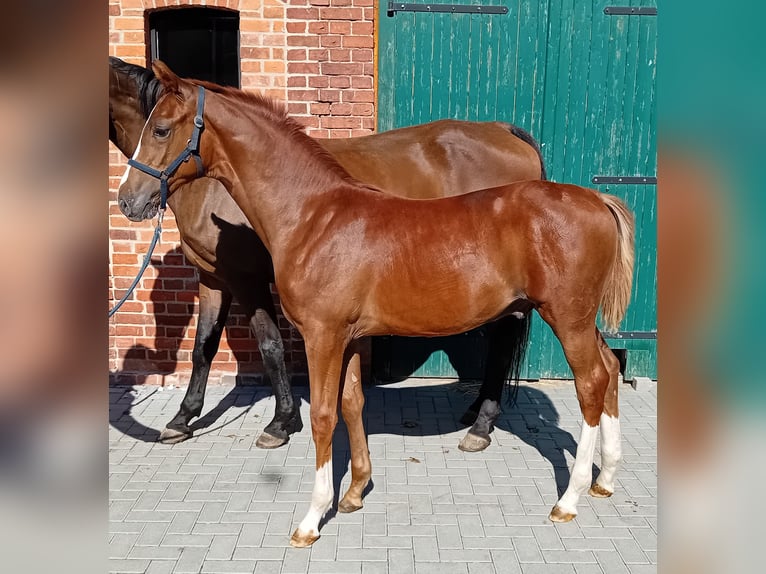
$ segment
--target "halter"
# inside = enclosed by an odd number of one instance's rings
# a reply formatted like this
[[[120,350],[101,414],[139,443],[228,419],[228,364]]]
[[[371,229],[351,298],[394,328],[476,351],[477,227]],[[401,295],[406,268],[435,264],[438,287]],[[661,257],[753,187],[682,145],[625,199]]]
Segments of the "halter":
[[[194,127],[192,135],[186,147],[172,163],[165,169],[161,171],[130,158],[127,163],[131,166],[147,174],[160,180],[160,208],[158,214],[158,220],[152,240],[141,267],[137,275],[126,293],[120,300],[108,313],[108,317],[112,317],[127,300],[133,292],[150,262],[151,256],[161,234],[164,211],[165,211],[168,192],[168,180],[189,157],[193,157],[196,164],[198,178],[205,174],[199,151],[199,139],[204,126],[203,115],[205,94],[203,86],[199,86],[199,92],[197,106],[197,112],[194,118]]]
[[[187,161],[190,156],[194,158],[196,165],[198,178],[205,174],[201,158],[199,154],[199,142],[201,133],[204,128],[203,114],[205,97],[205,91],[203,86],[198,86],[198,97],[196,114],[194,118],[194,129],[186,147],[167,168],[161,171],[139,162],[132,158],[127,161],[128,165],[134,167],[140,171],[160,180],[160,211],[165,211],[168,192],[168,179],[177,171],[181,164]]]

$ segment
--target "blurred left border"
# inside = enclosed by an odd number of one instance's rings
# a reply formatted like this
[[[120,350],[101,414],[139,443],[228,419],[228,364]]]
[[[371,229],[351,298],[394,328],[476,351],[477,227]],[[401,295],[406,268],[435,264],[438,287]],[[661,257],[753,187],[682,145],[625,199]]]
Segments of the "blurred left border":
[[[107,361],[106,279],[108,255],[108,216],[103,199],[108,190],[107,111],[108,4],[103,2],[34,0],[4,5],[0,36],[0,293],[0,535],[3,572],[100,574],[107,571]]]

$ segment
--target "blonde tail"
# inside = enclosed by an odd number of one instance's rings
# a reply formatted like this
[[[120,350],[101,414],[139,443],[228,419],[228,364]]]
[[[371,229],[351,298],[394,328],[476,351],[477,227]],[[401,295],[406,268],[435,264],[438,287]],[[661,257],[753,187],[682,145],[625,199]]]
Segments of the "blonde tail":
[[[612,213],[617,223],[618,233],[618,251],[615,263],[610,274],[601,303],[602,318],[607,332],[613,333],[618,331],[619,325],[624,317],[631,295],[634,261],[634,230],[635,224],[633,214],[623,201],[613,195],[601,194],[601,198]]]

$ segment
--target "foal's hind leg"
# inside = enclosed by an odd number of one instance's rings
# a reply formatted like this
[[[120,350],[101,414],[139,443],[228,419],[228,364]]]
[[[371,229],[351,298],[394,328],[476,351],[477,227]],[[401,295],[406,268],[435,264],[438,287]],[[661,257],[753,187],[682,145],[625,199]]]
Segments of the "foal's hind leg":
[[[363,421],[362,412],[365,400],[361,380],[360,355],[353,351],[346,365],[346,371],[342,389],[341,406],[342,414],[348,430],[351,450],[351,462],[352,480],[348,490],[340,501],[338,507],[338,511],[344,513],[353,512],[363,507],[362,496],[364,490],[369,482],[371,474],[371,465]]]
[[[609,348],[600,333],[597,333],[599,349],[609,374],[609,382],[604,401],[604,407],[600,419],[601,459],[601,470],[597,479],[590,489],[590,495],[597,497],[610,497],[614,492],[614,477],[622,457],[618,400],[618,390],[619,360]]]
[[[188,425],[192,418],[200,415],[203,407],[206,386],[212,361],[218,350],[221,336],[233,297],[229,291],[205,275],[201,275],[199,287],[199,309],[198,324],[192,356],[193,369],[188,387],[179,411],[160,433],[159,441],[170,444],[179,442],[191,437],[192,433]]]
[[[568,522],[576,516],[578,499],[590,486],[592,478],[592,467],[599,425],[599,420],[604,407],[604,399],[609,382],[609,374],[604,364],[594,330],[595,317],[590,320],[579,320],[570,325],[563,321],[557,322],[550,310],[540,307],[540,314],[551,326],[562,344],[567,360],[574,374],[577,396],[584,419],[574,465],[572,469],[569,484],[565,492],[551,511],[549,518],[555,522]]]

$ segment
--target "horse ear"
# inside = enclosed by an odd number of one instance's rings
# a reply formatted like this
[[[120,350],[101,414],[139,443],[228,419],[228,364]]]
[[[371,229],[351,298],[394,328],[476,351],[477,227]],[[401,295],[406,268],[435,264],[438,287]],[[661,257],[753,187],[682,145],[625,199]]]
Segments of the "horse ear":
[[[170,92],[180,94],[181,92],[180,84],[181,80],[176,74],[174,74],[166,64],[160,60],[154,60],[152,63],[152,69],[156,77],[162,85],[165,92]]]

